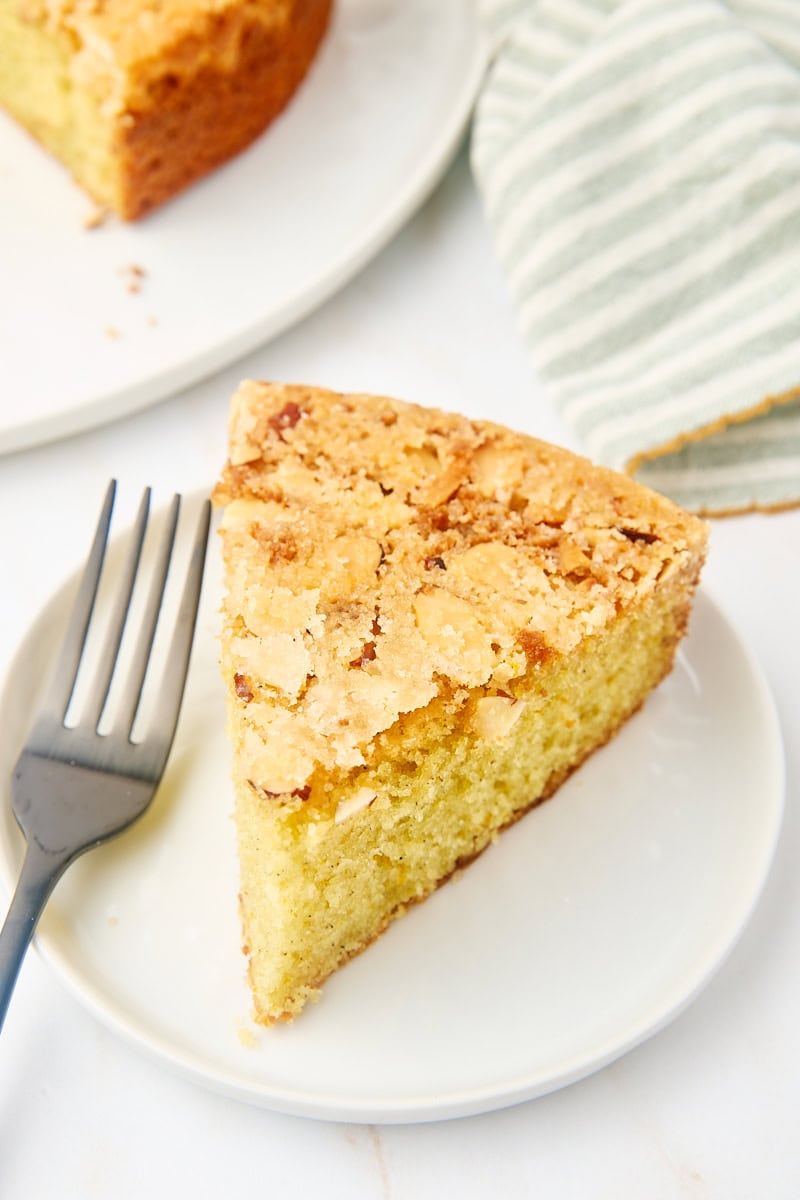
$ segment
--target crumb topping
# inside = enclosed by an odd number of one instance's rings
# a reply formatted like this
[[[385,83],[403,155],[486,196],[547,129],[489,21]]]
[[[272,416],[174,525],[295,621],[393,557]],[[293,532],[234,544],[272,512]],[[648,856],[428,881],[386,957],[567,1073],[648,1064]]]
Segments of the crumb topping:
[[[406,714],[461,689],[483,689],[489,703],[478,706],[478,726],[489,734],[506,728],[518,717],[508,688],[554,656],[565,654],[651,593],[657,585],[703,557],[706,525],[639,484],[557,447],[494,425],[379,397],[342,395],[305,387],[245,382],[232,400],[229,428],[229,460],[213,497],[226,508],[221,527],[227,591],[224,608],[224,669],[242,711],[243,759],[266,792],[284,796],[306,787],[316,767],[345,771],[365,764],[374,737]]]

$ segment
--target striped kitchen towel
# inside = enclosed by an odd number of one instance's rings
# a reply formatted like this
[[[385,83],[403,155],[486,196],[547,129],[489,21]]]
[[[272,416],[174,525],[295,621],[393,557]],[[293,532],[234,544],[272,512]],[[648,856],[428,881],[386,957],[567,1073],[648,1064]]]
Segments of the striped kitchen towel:
[[[475,114],[471,151],[474,174],[516,304],[519,322],[547,391],[591,457],[628,472],[697,512],[720,513],[800,504],[800,0],[484,0],[482,13],[494,45],[493,59]]]

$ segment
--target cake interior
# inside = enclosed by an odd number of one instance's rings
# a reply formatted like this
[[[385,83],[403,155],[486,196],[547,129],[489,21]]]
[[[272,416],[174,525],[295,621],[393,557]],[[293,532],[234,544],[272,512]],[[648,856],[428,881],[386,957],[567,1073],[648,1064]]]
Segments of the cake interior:
[[[14,118],[69,169],[96,200],[110,208],[118,208],[120,201],[113,163],[113,125],[103,113],[100,98],[89,89],[76,87],[70,72],[75,48],[65,32],[50,32],[40,21],[27,19],[19,0],[0,0],[0,100]]]
[[[649,601],[641,610],[617,620],[607,632],[587,639],[569,659],[545,663],[495,696],[477,688],[465,696],[442,695],[425,709],[407,715],[378,737],[369,765],[337,779],[312,782],[310,794],[294,807],[270,804],[248,780],[237,781],[237,820],[242,873],[241,903],[257,1017],[265,1023],[295,1015],[335,969],[358,952],[410,904],[430,894],[450,874],[480,853],[501,829],[551,793],[588,754],[608,740],[670,668],[676,644],[688,620],[688,604],[668,591]]]

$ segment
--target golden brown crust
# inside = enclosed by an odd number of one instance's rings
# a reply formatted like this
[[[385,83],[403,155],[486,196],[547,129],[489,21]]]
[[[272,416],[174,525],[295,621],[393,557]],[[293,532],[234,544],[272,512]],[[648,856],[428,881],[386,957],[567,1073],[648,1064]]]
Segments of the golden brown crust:
[[[233,400],[230,430],[230,459],[214,497],[228,508],[221,528],[228,573],[222,667],[235,694],[238,769],[283,803],[294,803],[316,771],[345,773],[363,764],[368,746],[404,714],[423,709],[437,697],[480,687],[499,709],[515,679],[564,654],[640,603],[669,578],[695,575],[703,556],[707,531],[703,523],[637,483],[568,452],[491,424],[377,397],[347,396],[312,388],[246,383]]]

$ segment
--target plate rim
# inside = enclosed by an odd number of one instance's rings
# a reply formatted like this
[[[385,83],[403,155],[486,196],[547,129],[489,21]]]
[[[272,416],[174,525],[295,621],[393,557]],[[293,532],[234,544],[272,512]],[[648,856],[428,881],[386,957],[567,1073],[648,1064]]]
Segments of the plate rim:
[[[779,841],[785,802],[785,754],[777,706],[757,658],[716,597],[702,584],[695,597],[695,605],[706,609],[708,618],[720,622],[737,647],[769,746],[768,773],[763,795],[764,818],[758,856],[752,860],[747,891],[737,894],[738,903],[730,905],[693,972],[683,969],[657,1004],[649,1003],[623,1039],[612,1035],[589,1056],[579,1050],[571,1056],[563,1056],[560,1070],[544,1075],[542,1068],[491,1084],[453,1090],[444,1095],[425,1093],[400,1099],[362,1094],[357,1100],[323,1091],[252,1082],[235,1068],[220,1069],[218,1064],[156,1032],[128,1011],[118,997],[107,993],[70,960],[68,948],[55,936],[39,929],[32,942],[39,957],[64,985],[69,993],[107,1029],[178,1075],[215,1092],[252,1105],[295,1116],[356,1123],[397,1124],[438,1121],[486,1113],[544,1096],[592,1075],[640,1045],[677,1019],[706,987],[728,959],[748,925],[764,891]],[[54,588],[43,606],[34,615],[0,681],[0,710],[4,709],[27,647],[78,575],[75,571]],[[0,820],[0,881],[11,895],[14,856],[23,844],[9,811],[4,811]]]

